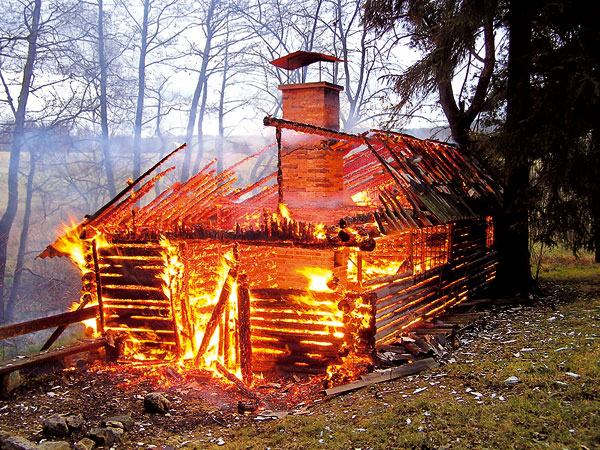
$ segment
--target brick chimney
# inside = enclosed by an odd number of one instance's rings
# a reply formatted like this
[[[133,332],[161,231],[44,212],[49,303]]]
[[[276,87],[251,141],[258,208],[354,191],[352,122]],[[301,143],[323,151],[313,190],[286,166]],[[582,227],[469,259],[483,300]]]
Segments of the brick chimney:
[[[292,211],[300,209],[329,209],[341,207],[348,203],[347,194],[344,189],[343,176],[343,162],[344,152],[330,149],[330,140],[304,134],[295,134],[290,131],[283,131],[281,164],[282,176],[282,191],[283,201]],[[339,130],[339,114],[340,110],[339,95],[343,88],[332,83],[321,81],[306,83],[279,85],[282,95],[283,119],[335,130]],[[271,62],[277,66],[291,71],[313,63],[322,61],[335,62],[340,60],[332,56],[308,52],[296,52]]]

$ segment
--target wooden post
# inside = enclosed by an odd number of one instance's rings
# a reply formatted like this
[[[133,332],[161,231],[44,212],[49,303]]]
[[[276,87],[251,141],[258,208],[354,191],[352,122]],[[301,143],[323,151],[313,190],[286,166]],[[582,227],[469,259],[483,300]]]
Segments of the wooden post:
[[[99,326],[100,334],[103,335],[105,323],[104,318],[103,304],[102,297],[102,288],[98,260],[96,240],[94,239],[92,242],[92,252],[96,285],[97,298],[99,309]]]
[[[248,277],[245,273],[239,276],[239,282],[237,295],[238,305],[238,337],[240,356],[240,365],[242,373],[242,378],[244,383],[249,386],[252,384],[253,373],[252,364],[251,328],[250,325],[250,300],[248,286]]]
[[[362,287],[363,283],[363,275],[362,271],[363,261],[363,254],[360,250],[357,253],[357,265],[356,263],[357,269],[357,280],[359,287]]]
[[[190,341],[192,350],[195,354],[196,346],[194,337],[195,333],[195,328],[191,318],[191,311],[189,301],[189,286],[190,270],[184,270],[183,278],[179,295],[180,304],[182,315],[183,328],[186,332]],[[185,256],[186,247],[182,242],[179,246],[179,255],[184,261],[184,267],[188,267],[189,262]]]
[[[229,321],[230,315],[230,305],[229,298],[226,302],[223,314],[223,332],[223,364],[226,368],[230,369],[230,344],[231,346],[230,337]]]
[[[277,172],[278,194],[278,205],[283,204],[283,188],[282,159],[282,147],[281,132],[281,128],[277,126],[276,130],[277,150],[278,148],[277,159],[278,157],[277,166]]]

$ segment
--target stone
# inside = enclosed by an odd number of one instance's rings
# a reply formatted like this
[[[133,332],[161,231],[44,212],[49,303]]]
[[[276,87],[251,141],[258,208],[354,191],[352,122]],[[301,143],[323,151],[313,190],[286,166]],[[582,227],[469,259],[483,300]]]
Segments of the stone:
[[[77,450],[92,450],[95,446],[95,442],[92,440],[88,438],[84,438],[74,444],[74,448]]]
[[[506,386],[511,386],[519,383],[521,381],[515,376],[511,376],[504,380],[503,384]]]
[[[19,437],[8,437],[2,441],[1,449],[6,450],[37,450],[38,446],[31,442],[26,439]]]
[[[62,416],[57,414],[45,419],[43,423],[43,432],[44,436],[49,437],[64,437],[69,435],[69,428],[67,424],[66,419]]]
[[[82,428],[85,422],[83,416],[79,414],[75,415],[70,415],[65,418],[68,427],[70,431],[77,430],[78,430]]]
[[[161,394],[156,392],[147,394],[144,399],[144,407],[147,412],[151,413],[155,413],[164,414],[168,411],[170,406],[170,402]]]
[[[131,416],[127,415],[119,415],[117,416],[113,416],[103,420],[101,425],[104,427],[108,426],[107,423],[112,422],[117,422],[122,424],[122,428],[126,431],[128,431],[132,429],[135,423]]]
[[[95,442],[98,446],[105,446],[109,447],[116,443],[120,442],[123,430],[119,428],[113,428],[107,427],[105,428],[93,428],[90,432],[88,437]]]
[[[70,450],[70,443],[65,441],[45,441],[45,442],[38,444],[38,450]]]
[[[106,421],[105,427],[112,428],[116,428],[120,429],[124,431],[124,427],[123,423],[116,421]]]

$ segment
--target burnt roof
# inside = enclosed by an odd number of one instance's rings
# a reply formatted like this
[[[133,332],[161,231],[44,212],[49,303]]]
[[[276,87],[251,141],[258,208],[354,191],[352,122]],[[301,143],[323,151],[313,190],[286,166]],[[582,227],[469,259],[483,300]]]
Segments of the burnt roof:
[[[366,204],[341,210],[328,211],[328,216],[336,215],[331,223],[352,214],[373,214],[376,218],[379,211],[383,217],[389,208],[398,208],[406,218],[405,226],[413,228],[452,222],[457,220],[494,215],[500,203],[502,187],[475,159],[449,144],[431,140],[421,140],[405,134],[376,130],[361,134],[351,134],[295,122],[267,117],[265,125],[323,137],[332,150],[344,152],[344,183],[351,197],[360,193],[368,193],[371,201]],[[278,189],[276,173],[271,174],[243,188],[233,189],[236,178],[236,167],[268,150],[274,150],[275,143],[218,174],[214,169],[214,160],[184,183],[174,183],[143,207],[133,209],[141,198],[153,190],[155,183],[173,168],[157,173],[132,195],[113,199],[97,213],[82,222],[78,228],[83,235],[88,226],[109,234],[127,234],[134,230],[152,229],[154,233],[181,233],[186,228],[202,229],[203,236],[216,237],[238,228],[240,223],[250,216],[261,217],[266,210],[277,211]],[[44,257],[60,254],[52,245],[39,256]]]

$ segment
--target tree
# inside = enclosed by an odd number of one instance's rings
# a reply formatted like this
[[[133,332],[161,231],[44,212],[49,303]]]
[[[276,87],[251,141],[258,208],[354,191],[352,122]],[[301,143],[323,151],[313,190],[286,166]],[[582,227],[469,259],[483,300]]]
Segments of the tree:
[[[34,0],[25,4],[23,15],[25,19],[25,26],[24,33],[20,35],[3,37],[2,41],[23,40],[28,44],[22,70],[22,78],[20,90],[16,105],[11,97],[9,88],[3,76],[2,80],[8,103],[14,115],[14,122],[8,176],[8,200],[6,209],[0,220],[0,323],[4,323],[6,319],[5,312],[5,281],[8,245],[10,234],[18,210],[19,166],[21,149],[23,142],[27,105],[31,89],[35,63],[38,49],[37,43],[40,30],[40,21],[42,4],[41,0]],[[10,44],[2,43],[3,47]]]
[[[116,190],[110,150],[108,119],[108,102],[107,93],[108,77],[107,72],[108,64],[105,55],[105,37],[104,28],[105,14],[103,4],[103,0],[98,0],[98,20],[97,24],[98,38],[97,46],[98,50],[98,60],[100,72],[99,82],[100,88],[100,110],[101,132],[101,144],[109,194],[112,199],[116,194]]]
[[[193,24],[189,22],[183,26],[175,26],[179,23],[185,8],[185,2],[180,2],[176,0],[141,0],[141,14],[138,10],[139,2],[130,3],[125,0],[120,0],[126,14],[132,21],[138,36],[137,72],[136,76],[137,86],[133,132],[133,179],[138,178],[141,173],[141,148],[142,128],[145,123],[144,116],[144,103],[146,98],[147,80],[147,72],[150,66],[163,65],[174,60],[178,60],[182,55],[177,50],[175,45],[179,37]]]
[[[532,97],[531,87],[532,63],[532,31],[534,10],[531,2],[522,2],[510,0],[508,12],[509,48],[506,89],[506,118],[501,141],[505,142],[504,149],[504,186],[503,209],[498,226],[498,245],[501,249],[499,261],[498,277],[515,292],[528,293],[532,286],[530,267],[529,238],[529,211],[527,198],[529,194],[533,142],[531,138],[532,130],[524,126],[529,120],[530,112],[529,108]]]
[[[413,101],[420,102],[429,95],[436,92],[441,106],[448,121],[454,141],[462,147],[467,147],[470,142],[471,125],[486,106],[488,90],[495,66],[495,29],[500,12],[497,0],[478,1],[474,0],[425,1],[411,0],[367,0],[365,7],[365,19],[368,25],[381,31],[388,32],[398,27],[409,36],[411,46],[421,53],[421,57],[403,73],[389,76],[400,97],[400,102],[395,108],[397,113]],[[464,80],[458,94],[454,89],[454,82],[459,73],[463,74]],[[484,49],[481,55],[480,46]]]
[[[495,147],[504,177],[503,211],[498,220],[498,246],[501,252],[498,274],[501,285],[514,292],[527,292],[532,286],[529,261],[529,221],[533,214],[538,231],[535,238],[551,243],[560,238],[574,249],[583,247],[598,249],[598,190],[593,169],[599,165],[598,147],[595,140],[600,101],[599,33],[593,22],[599,11],[597,6],[584,5],[579,2],[534,0],[529,2],[510,1],[503,3],[486,2],[480,13],[472,9],[474,3],[469,1],[421,2],[399,2],[395,4],[372,0],[367,7],[371,25],[392,27],[396,20],[408,23],[408,29],[419,33],[413,42],[432,44],[424,47],[423,57],[404,74],[399,76],[400,88],[431,92],[435,81],[440,102],[451,126],[453,137],[459,143],[465,143],[464,134],[473,123],[468,113],[473,105],[480,104],[481,82],[488,78],[491,53],[489,36],[492,24],[497,34],[506,35],[508,48],[496,47],[496,55],[506,52],[507,60],[501,60],[491,78],[493,90],[485,98],[480,113],[501,119],[488,132]],[[460,117],[464,112],[467,120],[456,128],[455,107],[448,108],[448,88],[453,78],[439,77],[440,73],[454,73],[446,67],[458,67],[461,52],[447,52],[448,48],[471,49],[477,41],[476,28],[471,25],[473,17],[483,18],[483,40],[486,56],[481,63],[482,71],[473,88],[473,100],[469,109],[459,107]],[[438,30],[447,28],[447,23],[453,24],[440,41]],[[425,22],[425,27],[415,26],[415,17]],[[416,67],[431,67],[430,71],[412,70]],[[385,3],[392,11],[381,10]],[[449,17],[444,14],[453,11]]]
[[[222,6],[218,0],[210,0],[203,12],[202,28],[204,35],[204,44],[202,50],[193,52],[200,57],[201,61],[200,67],[197,71],[198,75],[194,92],[189,109],[186,131],[186,136],[185,141],[191,149],[194,129],[197,124],[198,140],[198,147],[194,169],[199,166],[203,151],[203,131],[202,126],[206,107],[209,72],[209,63],[214,56],[214,42],[217,36],[222,30],[225,23],[222,11]],[[189,177],[192,157],[192,153],[188,150],[185,154],[181,172],[181,182],[186,181]],[[200,102],[200,111],[198,108]]]

